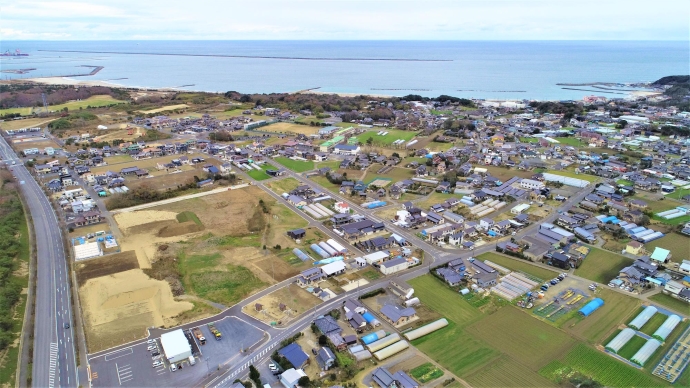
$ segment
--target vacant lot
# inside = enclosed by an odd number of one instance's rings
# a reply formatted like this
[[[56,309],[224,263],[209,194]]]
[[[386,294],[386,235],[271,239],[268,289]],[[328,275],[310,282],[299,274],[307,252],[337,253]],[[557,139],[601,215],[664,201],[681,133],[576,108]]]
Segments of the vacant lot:
[[[284,324],[297,317],[322,302],[321,300],[312,294],[294,284],[290,284],[257,300],[253,303],[242,307],[243,312],[267,323],[274,322],[281,322],[278,324]],[[256,307],[256,304],[260,304],[262,309],[258,310]],[[281,304],[285,307],[281,311]]]
[[[430,206],[443,202],[447,199],[452,198],[456,198],[459,196],[452,194],[448,194],[433,192],[423,199],[414,202],[415,206],[425,211],[428,211]]]
[[[657,303],[674,311],[687,314],[689,304],[674,297],[661,293],[653,295],[648,298],[655,303]]]
[[[502,356],[476,372],[471,374],[464,378],[469,383],[475,387],[513,387],[517,388],[530,387],[555,387],[557,385],[516,361],[506,356]]]
[[[412,169],[410,169],[399,167],[394,167],[388,171],[384,173],[377,173],[384,167],[379,164],[373,164],[369,169],[367,175],[367,181],[370,182],[378,178],[390,179],[392,183],[412,178],[414,173]]]
[[[586,257],[578,269],[575,270],[575,274],[590,280],[605,284],[619,275],[621,269],[628,265],[632,264],[633,260],[621,255],[592,247],[590,252]]]
[[[307,136],[317,134],[321,127],[313,126],[282,122],[279,122],[258,128],[259,131],[274,132],[278,133],[293,134],[302,134]]]
[[[513,258],[493,252],[488,252],[478,256],[479,259],[484,260],[488,260],[494,263],[512,270],[529,274],[543,280],[550,279],[558,275],[558,273],[554,271],[533,265],[528,261],[516,258]]]
[[[639,300],[620,293],[603,288],[596,291],[595,296],[604,300],[605,304],[594,313],[585,318],[577,316],[564,323],[561,327],[575,336],[593,345],[598,344],[606,339],[621,324],[629,322],[634,316],[640,305]]]
[[[357,136],[358,140],[362,143],[366,145],[369,138],[372,138],[372,142],[371,145],[376,146],[386,146],[392,143],[397,140],[403,140],[408,141],[412,139],[417,133],[412,131],[407,131],[391,129],[383,129],[379,130],[367,131]],[[380,131],[385,132],[389,133],[385,135],[377,135]]]
[[[296,188],[300,185],[300,182],[294,178],[289,177],[284,179],[279,180],[268,183],[265,185],[268,187],[275,193],[280,195],[284,193],[288,193]]]
[[[480,166],[483,168],[487,169],[488,172],[493,176],[504,182],[508,181],[511,177],[530,178],[534,175],[534,172],[523,170],[513,169],[509,169],[504,167],[488,166]]]
[[[570,350],[575,342],[572,338],[560,330],[546,323],[535,319],[528,314],[514,307],[505,307],[468,327],[468,331],[514,359],[536,371],[554,358]]]
[[[681,261],[690,257],[690,237],[682,235],[676,232],[671,232],[661,238],[645,244],[645,249],[651,253],[657,247],[665,248],[671,251],[672,257],[672,261],[680,263]]]
[[[68,111],[78,110],[82,108],[92,107],[93,108],[111,105],[114,104],[126,103],[127,102],[115,99],[109,95],[96,95],[80,101],[71,101],[66,103],[54,105],[49,105],[48,110],[56,112],[68,107]],[[26,108],[16,108],[0,109],[0,115],[12,113],[18,113],[22,115],[28,115],[37,110],[41,110],[44,108],[35,108],[30,107]]]
[[[294,160],[289,158],[283,157],[276,157],[274,160],[279,163],[291,170],[297,172],[303,172],[307,171],[314,170],[315,166],[314,161],[304,161]]]
[[[584,180],[589,182],[593,182],[598,181],[599,177],[593,175],[587,174],[577,174],[573,172],[562,170],[557,171],[555,170],[547,170],[546,172],[551,174],[558,175],[566,177],[579,179]]]
[[[177,155],[168,155],[157,158],[135,160],[131,158],[123,162],[99,167],[94,167],[91,172],[95,175],[103,173],[109,170],[117,172],[125,168],[132,167],[137,167],[140,169],[148,171],[151,176],[167,175],[169,172],[164,169],[160,170],[156,169],[158,164],[163,164],[170,163],[172,160],[180,157]],[[180,170],[193,170],[196,168],[191,165],[184,165],[178,168]],[[198,169],[199,174],[204,173],[201,171],[201,167],[199,164]],[[128,180],[137,180],[137,178],[128,178]],[[110,162],[107,158],[106,161]],[[120,161],[116,159],[115,161]]]
[[[166,111],[182,109],[188,108],[190,107],[186,104],[179,104],[175,105],[169,105],[154,109],[150,110],[139,110],[138,112],[145,114],[157,113]]]
[[[111,255],[79,262],[75,264],[77,279],[79,286],[82,286],[90,279],[113,274],[139,268],[139,264],[136,255],[134,251],[127,251]]]
[[[14,120],[7,120],[0,122],[0,129],[5,130],[19,129],[23,128],[38,127],[43,127],[47,126],[47,124],[56,119],[44,118],[26,118],[28,119]]]

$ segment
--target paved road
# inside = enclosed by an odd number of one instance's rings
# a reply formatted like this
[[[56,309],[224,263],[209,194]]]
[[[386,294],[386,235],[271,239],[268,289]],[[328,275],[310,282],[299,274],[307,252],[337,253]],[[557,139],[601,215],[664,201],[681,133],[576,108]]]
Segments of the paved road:
[[[74,387],[79,385],[77,374],[73,326],[70,295],[69,275],[59,223],[54,211],[43,191],[5,140],[0,139],[0,156],[7,162],[20,184],[21,190],[26,200],[35,231],[37,254],[37,282],[32,377],[32,385],[39,387],[67,386]],[[69,329],[63,328],[66,323],[71,324]],[[11,167],[12,160],[18,164]]]

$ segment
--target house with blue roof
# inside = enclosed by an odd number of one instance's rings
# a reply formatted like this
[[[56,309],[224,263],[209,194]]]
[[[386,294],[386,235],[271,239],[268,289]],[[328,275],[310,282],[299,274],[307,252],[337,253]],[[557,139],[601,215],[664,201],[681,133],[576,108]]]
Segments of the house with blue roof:
[[[301,369],[309,363],[309,357],[302,349],[297,343],[293,343],[279,350],[278,349],[278,354],[283,357],[296,369]]]

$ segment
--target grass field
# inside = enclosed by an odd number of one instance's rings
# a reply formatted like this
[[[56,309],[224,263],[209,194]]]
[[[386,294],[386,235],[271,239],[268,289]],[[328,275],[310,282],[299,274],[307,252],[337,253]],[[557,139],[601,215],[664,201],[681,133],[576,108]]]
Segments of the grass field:
[[[201,221],[199,219],[196,214],[190,211],[186,211],[179,213],[176,217],[177,221],[181,223],[191,221],[198,225],[202,225]]]
[[[629,360],[647,341],[646,339],[639,336],[635,335],[619,350],[617,354],[622,357]]]
[[[672,261],[678,262],[690,258],[690,237],[682,235],[676,232],[671,232],[661,238],[645,244],[645,249],[650,252],[653,252],[656,247],[664,248],[670,250],[672,255]]]
[[[559,359],[553,361],[539,371],[542,376],[555,380],[566,379],[569,374],[576,371],[592,378],[605,386],[625,388],[634,387],[663,387],[669,385],[664,381],[613,358],[584,344],[578,344],[575,348]]]
[[[548,170],[545,172],[557,175],[584,180],[589,182],[593,182],[598,181],[599,177],[593,175],[585,174],[576,174],[573,172],[562,170],[558,171],[554,170]]]
[[[680,300],[668,295],[661,293],[649,296],[649,300],[650,300],[663,306],[678,312],[687,314],[688,309],[690,308],[690,304],[686,302]]]
[[[559,138],[555,138],[560,144],[570,146],[577,147],[575,148],[583,147],[584,143],[579,139],[571,137],[557,137]]]
[[[590,280],[605,284],[619,275],[621,269],[628,265],[632,264],[633,260],[621,255],[616,254],[611,252],[592,247],[590,252],[583,261],[579,268],[575,270],[575,274]]]
[[[161,107],[156,109],[148,110],[139,110],[138,112],[145,114],[157,113],[172,110],[183,109],[188,108],[190,107],[186,104],[179,104],[175,105],[169,105]]]
[[[519,259],[515,259],[493,252],[488,252],[478,256],[479,259],[484,260],[488,260],[494,263],[512,270],[529,274],[543,280],[550,279],[558,275],[558,272],[536,266],[531,264],[527,261]]]
[[[441,203],[447,199],[452,198],[458,198],[458,195],[453,194],[449,194],[439,193],[434,191],[425,198],[415,202],[414,203],[415,206],[425,211],[428,211],[430,206]]]
[[[300,183],[299,181],[293,178],[289,177],[289,178],[279,180],[271,182],[265,185],[272,189],[271,190],[280,195],[283,193],[288,193],[298,187]]]
[[[599,297],[604,300],[605,304],[601,307],[595,313],[584,319],[578,316],[564,323],[561,327],[576,337],[593,345],[598,344],[610,335],[620,324],[629,322],[637,311],[641,303],[639,300],[620,293],[609,290],[601,287],[595,296]]]
[[[293,171],[298,172],[303,172],[307,171],[314,170],[315,166],[314,161],[300,161],[291,159],[284,157],[276,157],[274,160],[284,166]]]
[[[443,376],[444,372],[437,368],[431,363],[425,363],[410,370],[410,375],[414,378],[421,383],[425,383]]]
[[[653,335],[656,330],[663,324],[668,317],[666,314],[656,313],[640,330],[641,332],[646,334],[650,336]]]
[[[360,142],[367,145],[367,141],[371,136],[373,146],[384,146],[389,145],[395,141],[401,139],[407,141],[411,140],[417,133],[413,131],[407,131],[391,129],[383,129],[379,130],[374,130],[365,132],[357,136]],[[388,134],[382,136],[377,133],[381,131],[388,132]]]
[[[69,111],[78,110],[81,108],[86,108],[89,106],[94,108],[116,104],[127,103],[124,101],[115,99],[109,95],[96,95],[80,101],[71,101],[63,104],[51,105],[48,107],[50,111],[60,111],[67,107]],[[0,109],[0,115],[12,113],[18,113],[22,115],[30,115],[34,110],[40,108],[33,108],[29,107],[27,108],[14,108]]]
[[[259,181],[271,178],[265,171],[269,169],[274,169],[276,168],[268,163],[264,163],[260,165],[257,165],[262,169],[260,170],[252,169],[248,171],[245,171],[249,176]]]
[[[28,118],[17,120],[7,120],[0,122],[0,129],[4,130],[8,130],[24,128],[34,127],[38,126],[43,127],[48,123],[57,119],[57,118],[52,119],[48,118]]]
[[[309,136],[310,135],[317,134],[321,127],[283,122],[273,124],[258,128],[257,130],[261,131],[281,133],[286,133],[301,134]]]
[[[339,191],[340,186],[332,183],[325,177],[323,176],[312,176],[314,177],[310,177],[310,179],[322,187],[334,193],[338,193]]]
[[[525,143],[538,143],[539,141],[539,139],[531,137],[521,137],[519,138],[520,142]]]
[[[504,182],[515,176],[522,178],[530,178],[535,172],[513,169],[509,169],[501,167],[491,166],[482,166],[482,168],[486,168],[489,173],[493,176]]]
[[[516,361],[504,356],[475,372],[463,378],[474,387],[512,387],[516,388],[533,387],[554,387],[557,385]]]
[[[468,327],[468,331],[514,359],[536,370],[548,363],[552,359],[570,350],[576,342],[571,337],[562,331],[548,324],[534,318],[528,314],[514,307],[505,307]]]
[[[369,168],[367,176],[367,182],[373,181],[376,177],[392,179],[392,183],[412,178],[414,172],[410,169],[402,168],[398,167],[394,167],[389,171],[383,174],[377,173],[383,166],[379,164],[374,164]]]

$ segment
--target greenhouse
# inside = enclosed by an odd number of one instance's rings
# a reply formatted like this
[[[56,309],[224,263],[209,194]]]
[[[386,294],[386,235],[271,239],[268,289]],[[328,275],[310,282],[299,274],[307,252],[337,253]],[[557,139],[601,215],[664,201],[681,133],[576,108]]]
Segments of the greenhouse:
[[[635,331],[629,328],[625,328],[608,343],[605,348],[610,351],[616,353],[635,335]]]
[[[588,316],[599,308],[604,305],[604,301],[600,298],[595,298],[584,306],[579,311],[580,314],[586,317]]]
[[[652,336],[653,337],[661,341],[665,341],[669,334],[674,330],[676,326],[680,323],[681,319],[678,315],[673,314],[668,317],[665,321],[656,331]]]
[[[657,308],[653,306],[648,306],[629,323],[628,326],[636,330],[640,330],[657,312]]]
[[[644,366],[645,363],[661,345],[659,341],[655,339],[649,339],[637,352],[630,360],[635,363],[639,364],[640,366]]]
[[[404,334],[405,337],[409,340],[413,340],[423,336],[440,329],[448,325],[448,321],[444,318],[438,320],[419,328]]]

